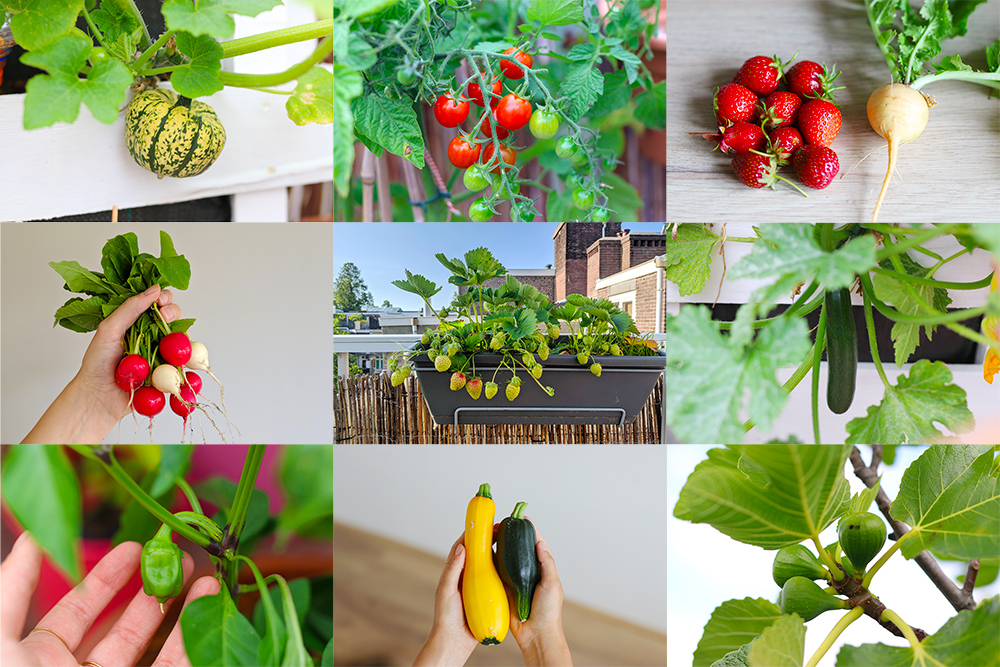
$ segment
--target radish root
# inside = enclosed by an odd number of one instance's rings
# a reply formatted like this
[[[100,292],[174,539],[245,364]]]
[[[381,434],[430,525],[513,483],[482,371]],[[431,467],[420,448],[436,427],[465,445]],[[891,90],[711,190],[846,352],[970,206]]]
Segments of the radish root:
[[[934,105],[933,98],[928,98],[918,91],[901,83],[891,83],[882,86],[872,93],[867,103],[867,116],[873,130],[888,141],[888,168],[873,212],[872,223],[876,221],[895,167],[900,143],[910,141],[917,138],[926,126],[929,114],[929,107]]]

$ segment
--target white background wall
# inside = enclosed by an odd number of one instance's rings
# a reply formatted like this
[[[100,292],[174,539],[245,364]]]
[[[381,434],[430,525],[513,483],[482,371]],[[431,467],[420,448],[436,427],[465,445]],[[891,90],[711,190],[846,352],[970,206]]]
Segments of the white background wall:
[[[335,445],[334,519],[441,556],[443,562],[451,545],[462,533],[467,505],[482,483],[489,483],[497,506],[496,522],[509,515],[517,501],[528,502],[526,512],[551,547],[567,599],[661,632],[666,632],[666,502],[663,494],[666,469],[666,448],[653,446],[363,446]]]
[[[188,291],[174,291],[185,317],[197,318],[190,335],[208,346],[213,373],[224,383],[230,419],[241,430],[237,442],[331,443],[332,434],[332,364],[331,315],[332,230],[330,225],[292,224],[233,225],[219,224],[4,223],[0,228],[0,352],[3,358],[0,367],[0,439],[5,443],[20,442],[56,396],[75,375],[92,336],[53,326],[53,313],[72,295],[62,289],[64,281],[47,263],[51,261],[75,260],[88,269],[100,270],[101,249],[110,237],[131,231],[138,235],[140,251],[159,256],[159,229],[164,229],[191,264],[192,276]],[[157,442],[179,442],[183,422],[167,408],[154,419],[152,438]],[[198,413],[193,414],[195,441],[219,442],[215,429]],[[109,435],[108,442],[132,443],[136,427],[129,416]],[[218,386],[206,376],[204,393],[218,404]],[[136,442],[149,442],[148,421],[142,417]]]

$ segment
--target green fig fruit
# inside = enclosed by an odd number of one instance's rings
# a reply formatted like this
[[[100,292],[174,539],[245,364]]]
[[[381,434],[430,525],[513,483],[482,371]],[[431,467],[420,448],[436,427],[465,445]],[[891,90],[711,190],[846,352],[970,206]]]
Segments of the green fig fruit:
[[[886,528],[884,522],[877,515],[867,512],[859,512],[847,516],[841,520],[838,529],[839,542],[844,553],[850,560],[855,570],[860,572],[865,570],[870,561],[877,555],[882,548],[886,540]]]
[[[797,613],[806,622],[826,611],[837,609],[845,609],[849,606],[846,601],[835,597],[826,592],[811,580],[805,577],[797,576],[788,579],[783,585],[778,602],[783,614]]]
[[[772,575],[775,582],[778,586],[783,586],[786,581],[794,576],[802,576],[811,580],[827,578],[827,572],[817,557],[804,545],[798,544],[779,549],[775,557],[772,568]]]

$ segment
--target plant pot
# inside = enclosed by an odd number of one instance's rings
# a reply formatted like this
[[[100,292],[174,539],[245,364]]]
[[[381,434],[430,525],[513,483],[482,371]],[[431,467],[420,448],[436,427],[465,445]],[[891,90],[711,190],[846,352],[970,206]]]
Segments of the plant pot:
[[[425,353],[414,357],[412,362],[429,410],[436,424],[544,424],[567,425],[625,425],[633,422],[651,393],[660,374],[665,372],[665,354],[653,356],[630,357],[612,356],[596,356],[586,365],[581,365],[574,355],[553,355],[541,363],[544,370],[538,382],[555,389],[554,396],[549,397],[523,368],[518,368],[518,376],[522,381],[519,394],[514,401],[507,401],[504,389],[512,374],[507,366],[496,372],[503,357],[498,354],[477,354],[474,359],[476,374],[486,382],[496,374],[495,382],[501,387],[493,399],[487,400],[484,393],[475,401],[465,389],[450,391],[451,372],[438,372]],[[599,378],[590,372],[589,366],[594,360],[602,365],[602,374]],[[466,374],[470,376],[471,364]]]

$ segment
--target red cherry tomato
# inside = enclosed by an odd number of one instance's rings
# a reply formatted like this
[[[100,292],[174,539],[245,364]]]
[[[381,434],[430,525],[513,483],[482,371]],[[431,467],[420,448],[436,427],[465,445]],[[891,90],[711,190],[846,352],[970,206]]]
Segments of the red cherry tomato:
[[[496,174],[500,174],[500,168],[502,163],[506,163],[510,165],[514,165],[516,160],[516,151],[508,146],[500,145],[500,156],[502,161],[491,169],[491,173]],[[493,143],[488,143],[484,145],[482,152],[482,162],[484,165],[489,163],[494,154]]]
[[[467,87],[466,96],[473,102],[481,107],[485,107],[485,105],[480,85],[477,81],[471,81]],[[492,91],[493,95],[490,99],[490,106],[495,107],[498,103],[503,93],[502,83],[500,79],[496,79],[492,86]]]
[[[493,136],[493,125],[491,117],[486,117],[480,127],[482,133],[485,137],[492,138]],[[496,126],[496,135],[498,139],[503,140],[509,136],[509,132],[501,126]]]
[[[462,123],[468,117],[469,111],[469,102],[462,99],[456,99],[453,93],[439,96],[434,106],[434,113],[435,117],[440,124],[445,127],[456,127]]]
[[[454,137],[449,144],[448,149],[448,157],[453,166],[459,169],[466,169],[477,162],[481,153],[481,145],[471,140],[467,135]]]
[[[496,111],[496,116],[499,124],[509,130],[515,131],[521,128],[528,123],[532,114],[532,108],[530,102],[513,94],[508,94],[501,99]]]
[[[520,79],[524,77],[524,71],[516,64],[510,60],[502,59],[500,63],[503,74],[510,79]],[[531,68],[533,63],[533,59],[532,55],[518,51],[514,46],[502,52],[506,55],[516,54],[514,58],[526,67]]]

